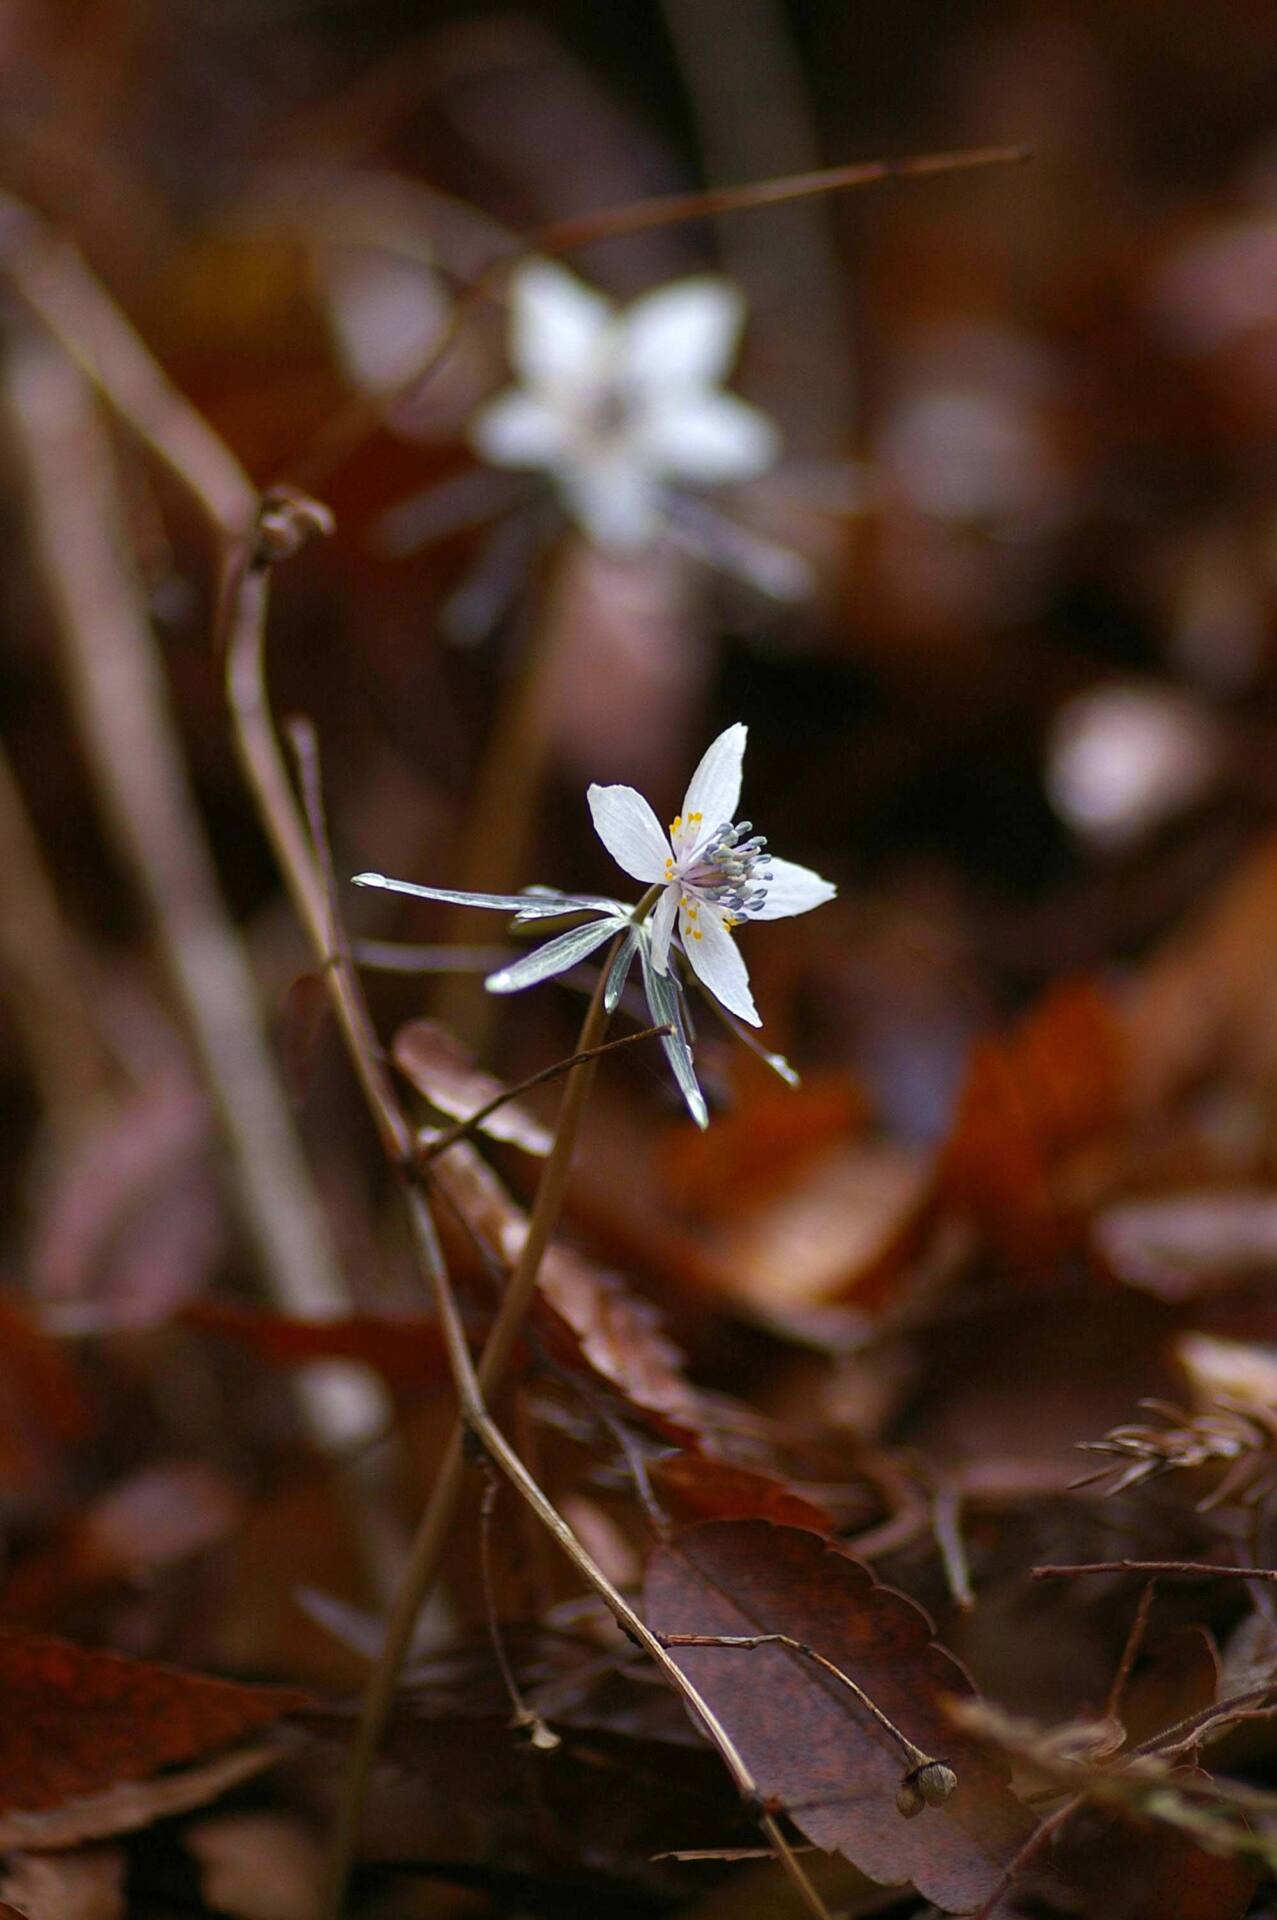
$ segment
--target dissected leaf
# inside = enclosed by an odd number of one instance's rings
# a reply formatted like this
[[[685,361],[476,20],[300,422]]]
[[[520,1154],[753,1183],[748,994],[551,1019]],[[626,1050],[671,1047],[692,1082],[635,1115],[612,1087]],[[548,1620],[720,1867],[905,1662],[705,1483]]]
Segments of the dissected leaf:
[[[928,1619],[912,1601],[886,1587],[837,1546],[810,1532],[749,1520],[711,1522],[684,1530],[652,1555],[645,1585],[646,1617],[657,1632],[744,1635],[782,1631],[823,1655],[851,1677],[916,1746],[955,1769],[958,1785],[946,1804],[910,1821],[901,1817],[896,1798],[909,1763],[897,1744],[836,1679],[790,1648],[671,1648],[672,1655],[705,1696],[738,1747],[765,1795],[774,1796],[816,1845],[843,1852],[872,1877],[890,1882],[907,1881],[948,1909],[974,1907],[987,1897],[1035,1823],[1008,1791],[1005,1772],[950,1726],[943,1703],[952,1696],[972,1698],[970,1682],[956,1661],[931,1639]]]
[[[463,1121],[505,1091],[502,1082],[478,1068],[467,1051],[449,1030],[434,1020],[414,1019],[399,1027],[392,1043],[392,1057],[397,1068],[435,1109],[453,1119]],[[479,1130],[493,1139],[519,1146],[525,1151],[543,1157],[549,1150],[553,1136],[525,1107],[509,1099],[480,1123]]]
[[[49,1813],[87,1796],[149,1779],[163,1768],[203,1759],[305,1705],[306,1696],[290,1688],[246,1685],[84,1648],[46,1636],[2,1632],[0,1638],[0,1811],[9,1816]]]

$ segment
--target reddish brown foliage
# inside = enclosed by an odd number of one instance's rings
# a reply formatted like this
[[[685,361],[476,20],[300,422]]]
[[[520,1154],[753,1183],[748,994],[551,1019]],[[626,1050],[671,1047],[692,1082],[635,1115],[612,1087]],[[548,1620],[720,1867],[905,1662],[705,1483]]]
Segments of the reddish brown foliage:
[[[204,1758],[306,1705],[306,1696],[293,1689],[244,1685],[88,1649],[44,1636],[0,1632],[0,1811],[40,1811],[127,1781],[142,1780],[166,1767]]]
[[[653,1485],[676,1518],[683,1521],[756,1518],[829,1535],[835,1531],[835,1520],[825,1509],[796,1492],[774,1475],[689,1450],[661,1457],[651,1464],[650,1473]]]
[[[422,1316],[354,1314],[313,1321],[236,1306],[229,1302],[200,1301],[185,1308],[180,1316],[182,1324],[235,1341],[272,1365],[293,1367],[324,1359],[341,1359],[368,1365],[393,1386],[407,1390],[442,1381],[448,1377],[443,1345],[436,1323]]]
[[[994,1243],[1016,1259],[1040,1260],[1076,1234],[1088,1195],[1082,1155],[1118,1130],[1125,1114],[1126,1060],[1122,1023],[1106,996],[1091,982],[1057,985],[1007,1036],[980,1041],[974,1049],[939,1172],[939,1201],[975,1218]]]

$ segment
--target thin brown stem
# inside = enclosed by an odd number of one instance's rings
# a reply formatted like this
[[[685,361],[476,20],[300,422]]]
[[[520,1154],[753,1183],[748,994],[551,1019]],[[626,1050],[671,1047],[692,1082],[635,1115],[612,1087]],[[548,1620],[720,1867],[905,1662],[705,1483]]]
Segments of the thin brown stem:
[[[527,623],[526,643],[511,677],[504,683],[467,802],[456,886],[466,892],[504,892],[525,869],[525,854],[535,820],[552,738],[556,668],[570,625],[564,603],[570,594],[569,578],[580,562],[581,546],[570,536],[548,566],[533,617]],[[437,1006],[444,1023],[461,1032],[477,1051],[483,1051],[493,1015],[493,1003],[474,976],[452,974],[441,981]],[[453,907],[448,916],[445,935],[449,943],[464,944],[479,918],[473,908]]]
[[[557,1078],[578,1066],[653,1038],[661,1038],[672,1031],[669,1024],[648,1027],[575,1053],[506,1088],[468,1116],[452,1125],[433,1133],[420,1147],[419,1160],[426,1164],[477,1129],[493,1112],[536,1086]]]
[[[1105,1708],[1106,1717],[1118,1720],[1124,1692],[1144,1638],[1157,1584],[1154,1577],[1148,1581],[1143,1589],[1124,1644],[1121,1656],[1110,1687]]]
[[[1231,1577],[1261,1581],[1277,1581],[1277,1569],[1271,1569],[1183,1560],[1154,1561],[1150,1560],[1119,1559],[1075,1564],[1056,1564],[1033,1567],[1030,1574],[1034,1580],[1118,1573],[1136,1573],[1178,1575],[1196,1577]]]
[[[759,1787],[742,1755],[706,1699],[672,1659],[663,1644],[593,1560],[527,1470],[489,1414],[482,1389],[482,1368],[475,1368],[438,1243],[428,1205],[418,1189],[409,1188],[408,1203],[422,1264],[433,1279],[436,1303],[466,1431],[527,1502],[587,1584],[598,1594],[623,1630],[645,1650],[692,1711],[725,1762],[741,1795],[757,1806],[760,1801]],[[759,1819],[808,1912],[817,1920],[831,1920],[828,1911],[773,1815],[764,1811]]]
[[[268,1286],[294,1312],[329,1313],[345,1308],[347,1293],[261,1030],[253,983],[227,915],[180,753],[156,646],[126,561],[127,541],[115,518],[117,497],[112,455],[89,385],[77,367],[25,321],[11,335],[5,373],[7,408],[27,489],[34,547],[57,621],[65,680],[109,827],[144,900],[228,1143],[239,1198]]]
[[[417,1619],[433,1588],[464,1485],[466,1424],[463,1417],[450,1436],[408,1556],[387,1624],[381,1653],[366,1690],[351,1755],[340,1814],[334,1832],[330,1890],[334,1903],[339,1899],[359,1829],[371,1771],[404,1657],[411,1643]],[[580,1121],[595,1068],[593,1058],[572,1070],[566,1082],[552,1151],[543,1166],[523,1246],[484,1348],[478,1371],[476,1391],[484,1400],[499,1390],[534,1295],[542,1258],[558,1219]],[[603,988],[608,968],[604,965],[583,1024],[577,1051],[590,1053],[599,1042],[604,1023]],[[422,1216],[430,1218],[424,1201],[409,1180],[406,1197],[423,1244]]]
[[[89,1113],[111,1082],[113,1062],[91,1013],[85,984],[40,843],[8,756],[0,749],[0,899],[0,973],[8,988],[16,1027],[24,1042],[46,1123],[54,1136],[68,1142],[81,1132]]]
[[[0,263],[17,292],[130,428],[196,499],[212,524],[223,536],[243,538],[252,526],[259,502],[256,489],[227,447],[177,389],[70,242],[50,232],[27,208],[9,199],[0,200]]]
[[[379,1047],[375,1043],[353,967],[333,965],[333,920],[327,890],[282,755],[272,719],[265,680],[264,631],[269,599],[268,559],[255,544],[233,553],[223,583],[223,617],[226,636],[226,681],[236,752],[293,904],[313,951],[324,965],[334,1009],[388,1158],[400,1168],[410,1161],[415,1150],[412,1130],[402,1113]],[[323,526],[313,515],[296,523],[299,541]]]
[[[497,1602],[492,1550],[493,1521],[502,1482],[495,1469],[489,1464],[479,1515],[480,1574],[490,1643],[495,1661],[511,1705],[511,1725],[529,1733],[533,1746],[548,1752],[562,1743],[539,1715],[529,1708],[523,1695],[506,1649]]]

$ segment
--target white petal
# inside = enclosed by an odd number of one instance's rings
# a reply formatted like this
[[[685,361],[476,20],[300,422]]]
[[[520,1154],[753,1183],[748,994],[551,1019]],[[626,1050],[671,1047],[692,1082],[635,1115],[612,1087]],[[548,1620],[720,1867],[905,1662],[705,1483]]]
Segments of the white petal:
[[[651,958],[653,967],[658,974],[667,973],[669,949],[679,902],[681,889],[676,885],[671,885],[664,890],[651,915]]]
[[[609,552],[636,553],[649,546],[659,532],[663,521],[661,492],[647,463],[635,457],[630,444],[621,444],[595,458],[558,473],[559,486],[571,515],[597,547]]]
[[[649,803],[633,788],[621,784],[606,786],[592,784],[586,792],[596,832],[617,864],[635,879],[648,883],[664,880],[671,854],[669,841]]]
[[[771,858],[762,863],[764,869],[772,874],[763,907],[750,913],[750,920],[770,920],[805,913],[833,898],[838,888],[807,867],[783,859]]]
[[[770,469],[779,455],[780,432],[766,414],[731,393],[697,392],[664,395],[636,424],[634,438],[653,467],[675,478],[704,485],[751,479]]]
[[[751,1025],[762,1025],[749,989],[747,969],[734,941],[723,925],[720,917],[706,904],[702,908],[697,925],[698,938],[693,933],[683,942],[693,969],[704,986],[730,1012]]]
[[[736,357],[745,311],[743,295],[725,279],[706,275],[683,280],[649,293],[634,303],[620,319],[620,360],[626,376],[640,387],[658,391],[673,385],[707,385],[723,380]]]
[[[694,772],[684,798],[682,812],[684,824],[684,857],[704,838],[725,822],[734,819],[742,782],[742,766],[747,734],[745,724],[737,723],[724,731],[709,747]],[[701,816],[693,830],[688,825],[693,813]]]
[[[469,424],[468,441],[481,458],[494,465],[518,469],[555,467],[562,457],[569,436],[565,415],[534,395],[517,388],[509,388],[481,407]]]
[[[511,320],[510,355],[514,368],[526,385],[553,389],[576,388],[591,377],[615,321],[615,309],[605,296],[581,282],[564,268],[548,260],[533,260],[520,267],[511,277],[509,289]]]
[[[620,920],[603,920],[569,930],[487,977],[484,984],[488,991],[501,994],[522,990],[567,969],[589,955],[627,924]]]

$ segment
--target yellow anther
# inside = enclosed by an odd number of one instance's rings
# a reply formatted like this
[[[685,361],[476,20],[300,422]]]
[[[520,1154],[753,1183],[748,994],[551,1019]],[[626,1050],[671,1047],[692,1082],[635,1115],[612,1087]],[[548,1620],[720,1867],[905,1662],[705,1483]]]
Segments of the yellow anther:
[[[680,831],[683,823],[681,814],[675,816],[674,820],[671,822],[669,831],[672,836]]]
[[[689,814],[689,823],[694,822],[698,822],[703,818],[703,814],[697,810]]]
[[[694,928],[690,930],[690,937],[696,940],[700,940],[704,937],[700,930]]]

